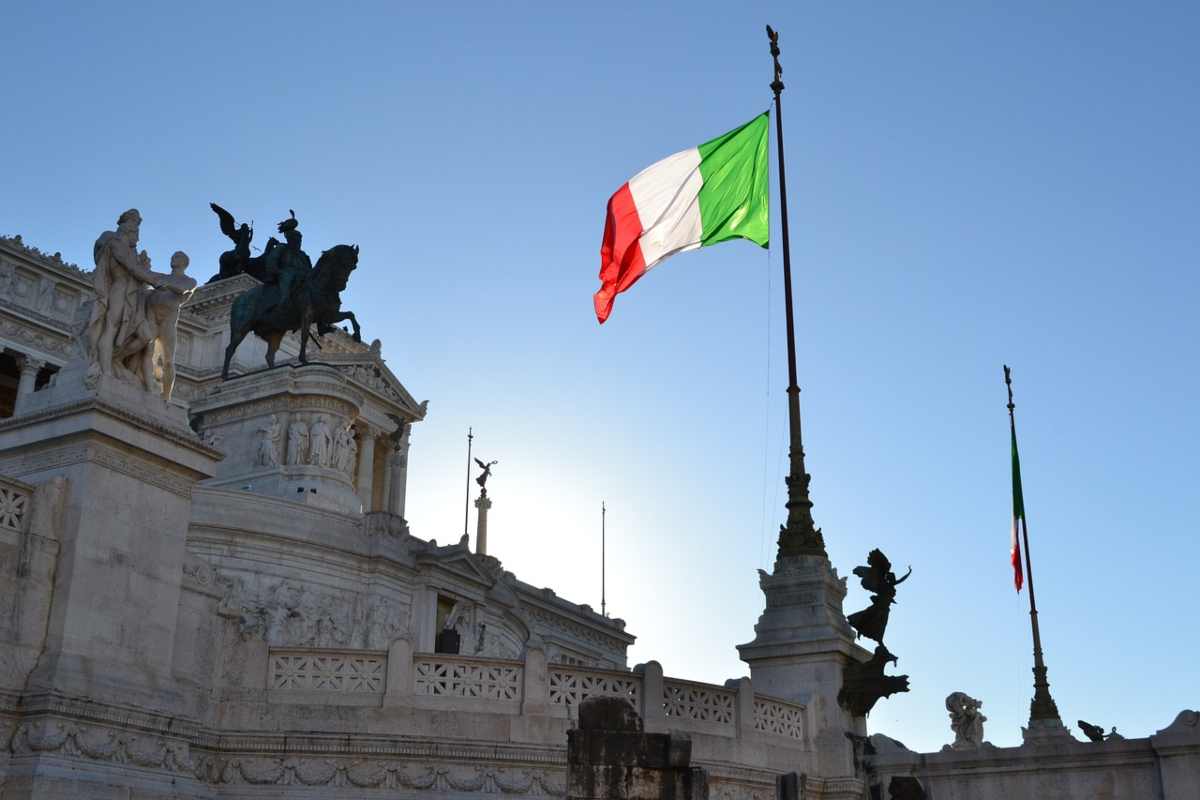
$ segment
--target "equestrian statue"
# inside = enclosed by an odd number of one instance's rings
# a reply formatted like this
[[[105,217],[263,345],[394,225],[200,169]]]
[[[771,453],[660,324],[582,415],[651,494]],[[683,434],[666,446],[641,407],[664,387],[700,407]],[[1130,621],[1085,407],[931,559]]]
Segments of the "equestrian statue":
[[[232,306],[230,321],[230,345],[226,348],[222,378],[227,379],[231,362],[239,344],[251,331],[267,342],[266,365],[273,368],[276,353],[283,338],[289,331],[300,331],[299,361],[307,364],[307,345],[310,338],[320,348],[319,337],[334,330],[335,324],[347,320],[352,323],[354,340],[361,341],[360,326],[352,312],[341,310],[340,292],[346,288],[349,275],[358,265],[358,245],[337,245],[323,252],[314,267],[301,246],[302,238],[294,212],[277,226],[285,241],[281,243],[273,237],[269,240],[262,256],[242,262],[241,269],[262,281],[263,285],[252,288],[237,297]],[[316,327],[315,336],[311,328],[314,323]],[[230,216],[229,228],[234,224]]]

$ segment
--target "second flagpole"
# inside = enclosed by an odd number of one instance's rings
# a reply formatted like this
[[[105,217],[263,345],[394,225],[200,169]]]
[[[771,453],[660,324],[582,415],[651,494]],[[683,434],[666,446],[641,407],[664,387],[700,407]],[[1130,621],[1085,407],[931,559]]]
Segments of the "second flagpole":
[[[786,525],[781,526],[777,558],[805,555],[827,557],[822,534],[815,526],[811,514],[812,503],[808,491],[810,478],[805,469],[802,438],[796,358],[785,165],[781,104],[781,94],[784,88],[777,32],[767,25],[767,31],[774,68],[774,77],[770,86],[774,96],[783,260],[783,275],[785,302],[789,384],[787,389],[789,418],[789,473],[786,479],[788,498],[786,505],[788,512]]]

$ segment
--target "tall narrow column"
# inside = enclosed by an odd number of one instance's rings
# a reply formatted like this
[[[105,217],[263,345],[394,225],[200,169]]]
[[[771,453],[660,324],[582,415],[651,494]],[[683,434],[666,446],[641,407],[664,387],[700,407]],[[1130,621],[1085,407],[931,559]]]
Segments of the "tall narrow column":
[[[403,518],[405,513],[406,499],[407,468],[411,429],[409,427],[399,445],[389,456],[391,471],[387,511]]]
[[[476,553],[482,555],[487,555],[487,514],[492,505],[492,501],[488,498],[485,487],[473,505],[478,509],[477,522],[476,547]]]
[[[20,367],[20,375],[14,412],[20,413],[25,400],[34,392],[38,373],[45,365],[44,361],[28,356],[22,356]]]
[[[362,425],[360,429],[360,443],[358,455],[359,456],[357,472],[357,491],[363,505],[363,512],[369,512],[373,510],[373,500],[375,431],[368,425]]]

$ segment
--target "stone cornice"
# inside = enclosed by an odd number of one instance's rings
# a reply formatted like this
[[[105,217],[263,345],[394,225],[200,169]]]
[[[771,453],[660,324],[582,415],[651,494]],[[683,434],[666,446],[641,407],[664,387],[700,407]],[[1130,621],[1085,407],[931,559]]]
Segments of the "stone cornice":
[[[221,452],[208,447],[191,431],[173,426],[115,403],[93,396],[0,420],[0,432],[16,429],[61,416],[96,411],[136,426],[147,429],[174,444],[218,460],[224,457]]]
[[[90,292],[92,288],[92,273],[64,260],[60,253],[48,254],[33,246],[26,244],[19,234],[12,236],[0,235],[0,249],[23,258],[35,265],[53,272],[60,277],[76,284],[80,288]]]

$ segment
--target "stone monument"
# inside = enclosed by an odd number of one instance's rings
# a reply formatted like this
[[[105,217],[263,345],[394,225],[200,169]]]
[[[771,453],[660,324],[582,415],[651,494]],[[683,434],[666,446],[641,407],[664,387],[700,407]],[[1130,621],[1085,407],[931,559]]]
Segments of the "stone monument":
[[[136,253],[141,217],[134,208],[120,215],[116,231],[103,232],[95,243],[94,300],[78,309],[85,322],[78,330],[74,357],[46,388],[28,395],[18,415],[0,421],[0,472],[34,486],[60,486],[61,506],[56,533],[59,551],[42,655],[25,678],[30,702],[53,695],[64,705],[109,702],[178,713],[186,706],[173,673],[176,617],[181,599],[182,570],[194,485],[214,474],[221,454],[205,444],[188,426],[184,408],[172,402],[174,343],[179,307],[196,285],[185,273],[187,257],[177,252],[170,275],[153,272],[147,252]],[[45,782],[36,766],[18,784],[35,787]]]

